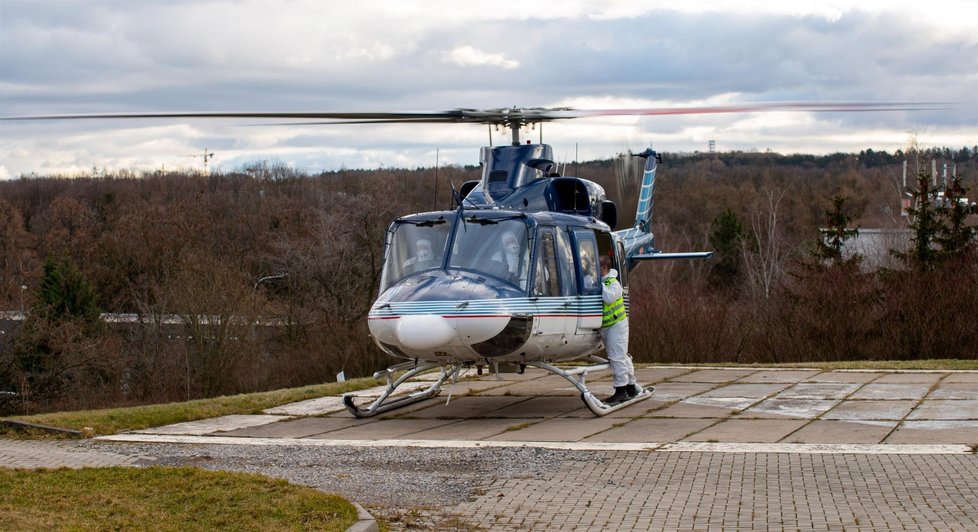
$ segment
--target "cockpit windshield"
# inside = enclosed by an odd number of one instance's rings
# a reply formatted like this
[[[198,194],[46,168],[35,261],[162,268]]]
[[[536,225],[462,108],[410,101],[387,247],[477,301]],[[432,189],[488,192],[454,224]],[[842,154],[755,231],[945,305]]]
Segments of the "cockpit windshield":
[[[422,271],[441,267],[447,240],[452,227],[452,219],[439,218],[439,219],[414,222],[401,221],[394,225],[381,282],[381,291],[409,275]]]
[[[453,227],[456,232],[448,262],[448,268],[465,270],[498,278],[525,291],[529,274],[530,245],[527,225],[522,216],[514,218],[479,218],[470,215],[458,223],[451,217],[419,221],[400,220],[393,225],[381,281],[381,292],[402,279],[413,274],[443,267],[447,243]]]
[[[495,220],[489,219],[467,220],[457,225],[457,232],[448,267],[484,273],[499,278],[526,291],[529,268],[530,247],[526,222],[521,218]]]

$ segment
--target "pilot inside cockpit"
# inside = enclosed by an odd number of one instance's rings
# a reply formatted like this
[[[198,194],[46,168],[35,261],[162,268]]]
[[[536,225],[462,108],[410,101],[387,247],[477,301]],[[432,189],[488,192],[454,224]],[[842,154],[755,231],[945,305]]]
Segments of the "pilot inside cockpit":
[[[509,274],[515,276],[519,274],[520,257],[519,253],[520,249],[520,244],[515,234],[510,231],[505,231],[501,236],[501,245],[502,249],[496,252],[491,258],[495,261],[502,263]]]
[[[402,263],[402,268],[406,269],[414,265],[414,270],[429,267],[434,258],[432,250],[432,245],[430,240],[423,238],[419,238],[415,244],[415,256],[407,259]]]

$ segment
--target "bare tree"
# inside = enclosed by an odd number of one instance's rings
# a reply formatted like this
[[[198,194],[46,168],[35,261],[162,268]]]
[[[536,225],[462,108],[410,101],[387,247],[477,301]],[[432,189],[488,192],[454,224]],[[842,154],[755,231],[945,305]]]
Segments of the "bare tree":
[[[784,240],[783,229],[779,223],[779,209],[786,192],[782,189],[771,190],[764,188],[765,204],[755,205],[751,215],[751,237],[746,240],[743,250],[745,269],[749,282],[755,293],[762,293],[765,300],[771,297],[772,289],[784,274],[784,266],[789,253]]]

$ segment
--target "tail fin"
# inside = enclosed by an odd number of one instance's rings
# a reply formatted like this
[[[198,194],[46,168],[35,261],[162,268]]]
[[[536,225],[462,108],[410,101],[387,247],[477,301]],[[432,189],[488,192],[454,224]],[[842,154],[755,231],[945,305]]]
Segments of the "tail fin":
[[[613,233],[615,240],[621,244],[624,249],[625,255],[623,263],[627,265],[628,270],[633,269],[639,261],[661,259],[680,259],[709,258],[713,252],[663,253],[654,248],[654,237],[651,231],[652,210],[657,163],[661,162],[661,155],[648,147],[644,152],[634,154],[646,159],[640,190],[635,222],[633,227],[619,231]]]
[[[644,232],[649,232],[651,221],[657,163],[661,161],[661,156],[650,148],[636,155],[646,159],[641,185],[634,227],[641,229]]]

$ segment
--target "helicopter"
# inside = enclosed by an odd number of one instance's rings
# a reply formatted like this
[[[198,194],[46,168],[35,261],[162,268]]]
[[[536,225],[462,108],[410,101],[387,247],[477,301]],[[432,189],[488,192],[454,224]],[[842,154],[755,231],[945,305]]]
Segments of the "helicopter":
[[[741,113],[759,111],[811,111],[830,112],[932,109],[935,104],[809,103],[773,103],[705,107],[584,110],[568,108],[536,108],[458,109],[438,112],[246,113],[214,112],[89,114],[4,117],[0,120],[243,118],[287,121],[291,124],[452,123],[485,124],[492,127],[510,129],[510,144],[480,149],[481,179],[465,182],[453,194],[453,209],[403,215],[388,225],[379,292],[366,317],[371,335],[380,350],[401,361],[373,375],[387,380],[381,395],[367,404],[358,404],[355,394],[343,395],[344,407],[357,418],[370,417],[434,397],[446,382],[455,382],[464,368],[491,366],[495,371],[536,367],[561,377],[576,388],[589,411],[601,417],[649,398],[655,389],[639,386],[638,394],[625,401],[609,405],[587,388],[587,376],[610,369],[609,360],[600,357],[603,308],[598,258],[608,256],[623,288],[626,310],[629,302],[628,273],[645,260],[709,259],[711,251],[666,253],[657,249],[651,228],[656,172],[662,156],[650,148],[634,155],[645,160],[638,192],[635,220],[619,230],[618,208],[597,182],[558,173],[552,146],[542,143],[542,124],[550,121],[599,116]],[[415,377],[433,370],[440,372],[434,381],[407,394],[394,395],[398,388]],[[540,125],[541,142],[520,139],[521,129]]]

